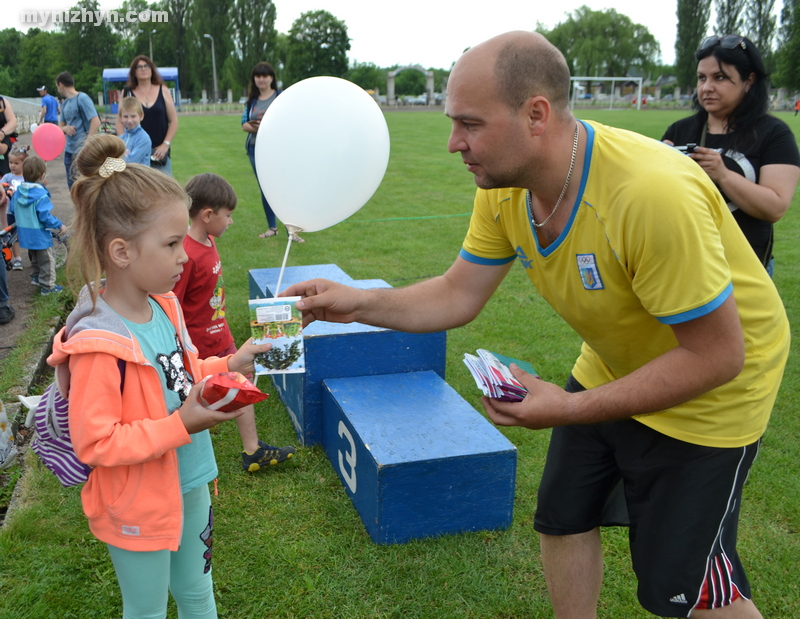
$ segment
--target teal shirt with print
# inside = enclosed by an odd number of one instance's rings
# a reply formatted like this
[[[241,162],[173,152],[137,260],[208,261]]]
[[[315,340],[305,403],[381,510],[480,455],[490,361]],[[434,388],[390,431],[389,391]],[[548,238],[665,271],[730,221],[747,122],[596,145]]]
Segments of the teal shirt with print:
[[[139,343],[148,361],[158,372],[168,412],[172,414],[182,406],[194,382],[184,366],[184,354],[175,328],[157,302],[148,298],[153,313],[151,320],[143,324],[138,324],[121,318]],[[219,475],[209,431],[204,431],[190,435],[191,443],[177,447],[182,494],[203,485],[212,481]]]

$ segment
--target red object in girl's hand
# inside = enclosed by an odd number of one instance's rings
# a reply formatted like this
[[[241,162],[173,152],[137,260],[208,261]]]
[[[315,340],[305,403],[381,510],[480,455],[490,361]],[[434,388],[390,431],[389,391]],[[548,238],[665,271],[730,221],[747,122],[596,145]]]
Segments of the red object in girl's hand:
[[[198,400],[203,407],[224,412],[231,412],[249,404],[254,404],[265,399],[269,396],[262,392],[241,374],[237,372],[225,372],[213,375],[206,380]]]

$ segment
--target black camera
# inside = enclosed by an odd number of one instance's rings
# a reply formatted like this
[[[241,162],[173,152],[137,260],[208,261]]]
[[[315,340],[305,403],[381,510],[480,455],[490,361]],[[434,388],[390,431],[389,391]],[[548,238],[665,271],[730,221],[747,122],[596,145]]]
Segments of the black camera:
[[[676,146],[675,148],[680,151],[686,154],[694,153],[697,148],[697,144],[693,143],[689,143],[684,146]]]

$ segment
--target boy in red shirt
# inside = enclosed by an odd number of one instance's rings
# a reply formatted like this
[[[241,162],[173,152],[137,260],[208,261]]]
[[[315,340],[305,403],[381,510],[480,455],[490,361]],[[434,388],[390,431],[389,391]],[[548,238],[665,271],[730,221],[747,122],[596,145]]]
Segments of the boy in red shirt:
[[[233,222],[231,215],[236,206],[237,198],[233,187],[220,175],[204,173],[191,178],[185,188],[192,200],[190,211],[191,224],[183,245],[188,257],[183,273],[173,289],[182,306],[190,336],[199,353],[199,357],[224,356],[236,352],[236,346],[225,317],[225,300],[221,261],[214,239],[220,237]],[[250,405],[236,420],[243,446],[242,466],[245,471],[254,472],[267,465],[273,465],[291,458],[295,452],[294,446],[275,447],[259,440],[256,427],[254,406]]]

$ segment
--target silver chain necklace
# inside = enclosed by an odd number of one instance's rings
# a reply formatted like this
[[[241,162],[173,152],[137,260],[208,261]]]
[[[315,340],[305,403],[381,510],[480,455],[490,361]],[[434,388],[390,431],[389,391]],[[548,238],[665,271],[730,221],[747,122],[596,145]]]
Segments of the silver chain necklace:
[[[575,163],[577,154],[579,137],[579,124],[576,122],[571,160],[569,170],[563,187],[560,195],[552,211],[542,223],[538,224],[535,221],[533,215],[531,193],[529,189],[527,192],[527,204],[532,225],[536,228],[540,228],[547,224],[559,207],[562,200],[569,186]]]

